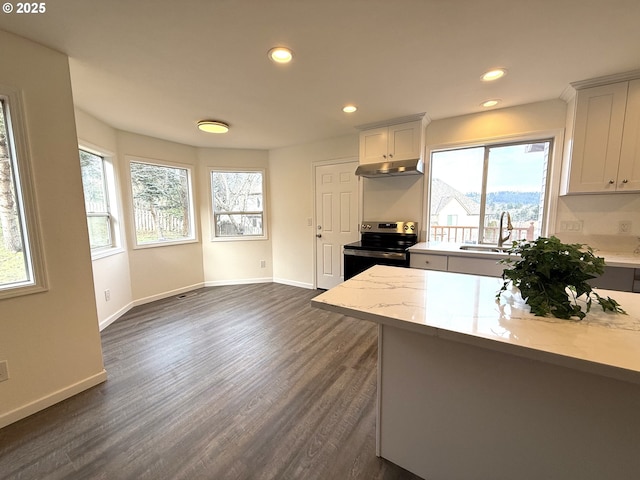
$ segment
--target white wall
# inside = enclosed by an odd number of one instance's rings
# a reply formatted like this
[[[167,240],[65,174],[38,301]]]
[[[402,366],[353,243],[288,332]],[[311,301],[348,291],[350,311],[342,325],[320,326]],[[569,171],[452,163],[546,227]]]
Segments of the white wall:
[[[77,148],[76,134],[68,60],[66,56],[0,30],[0,56],[2,63],[0,83],[20,89],[23,95],[28,141],[37,197],[37,209],[43,241],[49,288],[46,292],[0,300],[0,360],[8,360],[10,379],[0,383],[0,427],[24,417],[105,380],[96,308],[92,283],[91,261]]]
[[[420,175],[403,176],[375,178],[363,178],[363,220],[368,221],[374,220],[391,221],[407,221],[422,222],[424,177]],[[422,229],[423,225],[418,226]]]
[[[133,300],[131,287],[129,257],[123,221],[121,200],[122,184],[119,173],[122,169],[123,159],[118,154],[117,131],[83,111],[75,109],[77,131],[79,143],[86,147],[92,147],[102,152],[112,154],[111,159],[116,175],[116,190],[119,194],[113,203],[117,204],[116,218],[120,221],[116,227],[119,231],[119,240],[122,247],[118,253],[93,260],[94,291],[101,330],[117,319],[131,307]],[[110,301],[105,300],[104,290],[110,290]]]
[[[268,170],[268,154],[267,150],[210,149],[198,148],[200,202],[199,207],[202,237],[203,264],[205,285],[209,286],[244,283],[271,282],[273,274],[272,247],[270,219],[271,206],[270,187],[270,176]],[[267,239],[212,241],[212,215],[210,185],[210,169],[215,168],[256,168],[265,169],[267,190],[264,194],[266,209]],[[265,267],[261,268],[261,261],[265,261]]]
[[[343,136],[309,144],[271,150],[269,154],[271,212],[271,231],[273,246],[273,273],[274,281],[310,288],[314,285],[314,262],[313,251],[315,240],[313,226],[308,225],[308,219],[314,219],[313,180],[313,163],[336,159],[357,158],[359,137],[355,132],[353,135]]]
[[[640,194],[623,193],[621,194],[609,194],[575,195],[560,197],[558,204],[557,227],[556,235],[565,242],[585,243],[595,248],[608,251],[622,251],[631,252],[640,245]],[[582,221],[582,231],[576,233],[559,230],[562,221]],[[619,221],[631,221],[631,231],[626,234],[618,234]]]
[[[427,127],[426,136],[426,143],[429,148],[452,144],[457,144],[508,136],[529,134],[533,132],[546,131],[565,128],[566,110],[566,103],[558,99],[490,111],[432,121]]]
[[[129,157],[170,162],[190,166],[194,168],[193,183],[196,210],[201,196],[206,194],[198,188],[198,178],[201,173],[198,167],[198,156],[196,148],[141,135],[118,131],[117,135],[119,156],[123,159],[119,173],[123,188],[123,205],[125,229],[127,233],[132,297],[136,305],[204,286],[203,259],[200,228],[197,222],[198,242],[143,248],[134,248],[133,216],[129,190],[130,179],[129,174]]]

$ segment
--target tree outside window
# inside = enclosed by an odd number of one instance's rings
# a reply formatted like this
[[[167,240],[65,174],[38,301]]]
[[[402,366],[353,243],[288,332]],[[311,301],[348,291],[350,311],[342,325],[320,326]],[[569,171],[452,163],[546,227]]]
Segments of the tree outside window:
[[[131,161],[130,166],[135,225],[136,241],[138,245],[165,243],[186,241],[195,239],[193,215],[190,171],[186,168]]]
[[[105,161],[103,157],[84,150],[79,150],[87,220],[89,233],[90,245],[93,250],[114,247],[112,218],[110,212],[110,208],[106,176],[105,171]]]
[[[19,183],[17,165],[12,146],[12,137],[9,127],[7,103],[6,99],[0,97],[0,241],[0,290],[34,283],[29,247],[26,235],[26,228]]]
[[[212,196],[214,219],[214,236],[218,238],[265,237],[264,222],[264,200],[263,193],[264,176],[262,171],[211,171]]]

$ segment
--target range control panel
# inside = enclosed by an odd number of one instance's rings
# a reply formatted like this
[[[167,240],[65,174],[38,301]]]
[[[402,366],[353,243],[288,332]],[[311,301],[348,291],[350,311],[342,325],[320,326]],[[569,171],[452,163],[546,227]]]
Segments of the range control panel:
[[[394,222],[372,221],[362,222],[360,226],[360,233],[370,232],[374,233],[417,234],[418,232],[418,223],[409,221],[405,222]]]

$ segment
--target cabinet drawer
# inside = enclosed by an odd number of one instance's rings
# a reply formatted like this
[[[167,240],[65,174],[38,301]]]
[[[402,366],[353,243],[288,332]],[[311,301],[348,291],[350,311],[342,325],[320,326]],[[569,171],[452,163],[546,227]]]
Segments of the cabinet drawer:
[[[410,267],[413,268],[425,269],[430,270],[447,271],[448,257],[445,255],[439,255],[415,253],[410,253]]]
[[[469,257],[457,256],[455,257],[450,257],[448,264],[448,271],[453,272],[479,275],[486,276],[500,277],[507,266],[502,264],[497,263],[499,259],[491,258],[486,259]]]

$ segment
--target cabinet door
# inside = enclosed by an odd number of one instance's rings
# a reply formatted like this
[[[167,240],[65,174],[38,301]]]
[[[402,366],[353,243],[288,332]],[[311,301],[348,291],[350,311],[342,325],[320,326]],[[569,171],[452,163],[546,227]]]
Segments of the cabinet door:
[[[417,121],[404,124],[393,125],[388,128],[389,132],[388,148],[391,160],[400,160],[415,159],[421,157],[421,142],[422,136],[421,134],[422,122]]]
[[[624,128],[617,183],[618,191],[635,191],[640,190],[640,79],[629,82]]]
[[[375,163],[385,161],[387,158],[388,134],[388,127],[382,127],[361,132],[360,137],[360,163]]]
[[[614,84],[579,90],[577,96],[574,137],[569,188],[569,193],[588,192],[600,192],[615,191],[618,167],[620,157],[628,81]]]

